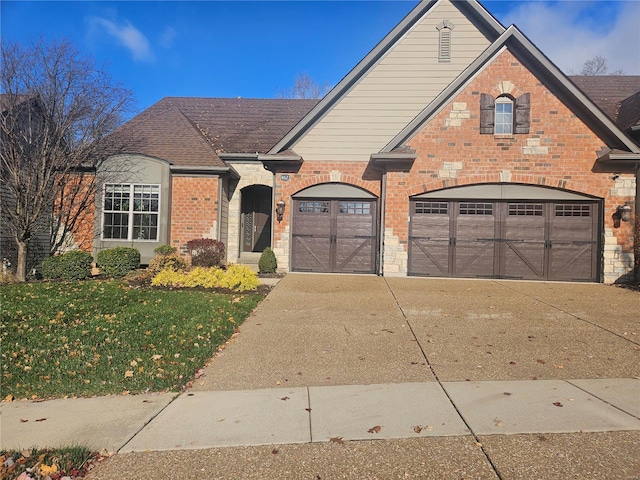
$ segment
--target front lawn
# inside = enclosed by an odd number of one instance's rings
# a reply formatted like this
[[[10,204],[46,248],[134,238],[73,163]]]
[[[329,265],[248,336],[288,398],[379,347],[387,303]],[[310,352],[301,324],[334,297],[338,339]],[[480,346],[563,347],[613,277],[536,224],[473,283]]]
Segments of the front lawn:
[[[131,393],[150,391],[178,390],[187,383],[253,310],[264,296],[255,293],[223,294],[205,291],[136,289],[117,281],[87,281],[81,282],[12,284],[0,286],[1,315],[0,340],[2,347],[2,395],[18,398],[42,398]]]

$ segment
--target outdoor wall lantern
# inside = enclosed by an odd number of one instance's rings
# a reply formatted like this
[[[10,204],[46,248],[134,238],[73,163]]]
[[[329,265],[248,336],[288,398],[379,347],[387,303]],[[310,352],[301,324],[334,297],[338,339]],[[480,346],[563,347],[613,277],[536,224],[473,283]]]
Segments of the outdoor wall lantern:
[[[277,221],[280,222],[282,221],[285,210],[285,203],[283,200],[279,200],[276,205],[276,209]]]
[[[613,215],[614,223],[614,227],[617,228],[620,226],[620,221],[628,222],[630,221],[631,213],[631,207],[628,205],[621,205],[616,208],[616,212]]]

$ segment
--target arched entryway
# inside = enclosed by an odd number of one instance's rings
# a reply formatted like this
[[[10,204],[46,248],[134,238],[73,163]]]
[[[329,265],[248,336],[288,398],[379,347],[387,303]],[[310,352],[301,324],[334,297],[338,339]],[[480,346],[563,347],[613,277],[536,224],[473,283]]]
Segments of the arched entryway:
[[[337,183],[328,183],[307,188],[294,195],[292,199],[292,228],[291,267],[293,271],[329,272],[340,273],[375,273],[376,269],[378,229],[377,198],[372,194],[352,185]]]
[[[541,280],[582,281],[597,281],[599,277],[599,262],[602,200],[580,194],[552,188],[515,184],[483,184],[446,189],[415,196],[410,199],[410,218],[408,275]]]
[[[265,248],[270,246],[271,240],[272,192],[272,188],[264,185],[252,185],[241,189],[241,252],[262,252]]]

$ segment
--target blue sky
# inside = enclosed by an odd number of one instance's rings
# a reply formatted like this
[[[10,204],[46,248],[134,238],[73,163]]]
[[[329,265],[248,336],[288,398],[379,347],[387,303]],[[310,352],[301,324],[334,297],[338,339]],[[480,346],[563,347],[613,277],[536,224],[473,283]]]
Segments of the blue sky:
[[[416,1],[228,1],[43,1],[1,0],[0,5],[1,39],[24,43],[39,36],[70,39],[83,51],[93,56],[98,64],[105,64],[115,78],[133,90],[140,111],[166,96],[186,96],[271,98],[292,87],[295,77],[304,72],[320,84],[334,85],[416,5]],[[584,61],[598,54],[607,58],[610,71],[622,69],[628,74],[640,75],[640,0],[608,1],[482,1],[483,5],[505,26],[515,23],[548,57],[567,73],[578,73]]]

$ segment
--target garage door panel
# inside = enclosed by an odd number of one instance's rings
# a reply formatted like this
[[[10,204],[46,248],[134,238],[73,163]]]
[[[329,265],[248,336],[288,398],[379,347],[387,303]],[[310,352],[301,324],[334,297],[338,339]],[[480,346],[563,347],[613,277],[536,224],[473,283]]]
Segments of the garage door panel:
[[[494,271],[495,249],[495,241],[475,239],[471,240],[460,240],[456,237],[455,252],[455,264],[453,274],[457,277],[491,277],[495,276]]]
[[[373,267],[375,251],[373,239],[369,237],[365,238],[356,238],[336,239],[336,250],[334,271],[340,273],[374,273]]]
[[[449,260],[450,250],[450,206],[448,202],[436,202],[414,201],[411,206],[411,216],[409,238],[409,258],[408,271],[409,275],[433,276],[450,276]]]
[[[314,200],[296,200],[294,213],[292,239],[292,270],[299,271],[354,273],[375,273],[377,239],[376,200],[368,200],[312,199]]]
[[[330,249],[331,245],[329,237],[295,236],[292,240],[292,269],[299,271],[305,271],[330,272]]]
[[[409,266],[409,275],[435,276],[449,276],[449,239],[430,239],[414,238],[410,240],[409,253],[411,260]]]
[[[434,206],[438,203],[413,200],[410,224],[408,274],[413,275],[428,275],[439,276],[517,278],[531,280],[559,280],[598,281],[598,224],[599,204],[593,201],[539,201],[533,202],[517,201],[445,201],[440,209],[448,215],[418,214],[417,204]]]
[[[545,205],[541,203],[509,203],[503,206],[503,232],[504,242],[502,268],[502,276],[508,278],[529,279],[527,280],[543,279],[545,274]]]

